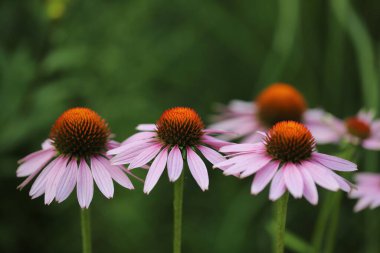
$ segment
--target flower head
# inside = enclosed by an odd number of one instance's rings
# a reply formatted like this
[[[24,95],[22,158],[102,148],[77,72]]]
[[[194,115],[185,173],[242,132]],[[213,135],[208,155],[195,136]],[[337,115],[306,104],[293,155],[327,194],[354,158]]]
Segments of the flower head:
[[[18,177],[28,177],[19,187],[21,189],[37,176],[30,191],[30,195],[33,199],[43,195],[45,196],[45,204],[50,204],[55,198],[59,203],[65,200],[77,185],[77,195],[79,203],[82,208],[88,208],[92,200],[93,194],[93,179],[102,193],[108,198],[113,197],[114,189],[112,179],[124,187],[129,189],[133,189],[133,185],[125,173],[131,173],[120,166],[111,165],[105,151],[120,145],[109,139],[110,135],[110,131],[106,122],[95,112],[87,108],[74,108],[66,111],[59,117],[51,129],[50,138],[43,143],[42,150],[32,153],[19,161],[20,165],[16,172]]]
[[[169,180],[172,182],[176,181],[182,173],[184,162],[187,162],[190,171],[196,181],[202,190],[207,190],[209,185],[209,181],[207,169],[199,154],[201,154],[213,164],[226,160],[223,156],[216,151],[219,148],[230,143],[216,139],[210,135],[221,132],[208,129],[204,129],[204,125],[200,117],[193,109],[184,107],[176,107],[166,110],[160,117],[156,124],[144,124],[137,127],[141,132],[135,134],[123,142],[120,147],[113,149],[108,152],[109,155],[116,155],[110,160],[114,165],[129,164],[129,169],[140,167],[150,164],[149,170],[145,181],[144,192],[148,193],[154,188],[165,168],[167,166]]]
[[[215,123],[209,127],[235,133],[237,135],[227,134],[220,137],[228,140],[234,138],[243,138],[241,142],[248,143],[260,141],[262,136],[257,134],[257,131],[266,131],[278,122],[289,120],[303,123],[309,128],[318,143],[330,143],[339,141],[339,135],[331,127],[333,118],[327,113],[319,109],[307,109],[307,105],[304,98],[301,93],[292,86],[284,83],[274,83],[260,93],[255,100],[254,103],[235,100],[230,103],[227,107],[222,108],[220,115],[215,118]]]
[[[371,150],[380,150],[380,120],[374,120],[374,116],[373,112],[360,111],[356,116],[350,117],[345,120],[340,122],[337,124],[339,128],[337,128],[342,137],[346,139],[353,144],[360,145],[365,148]]]
[[[259,193],[272,181],[270,189],[270,199],[274,201],[281,197],[287,189],[295,198],[301,198],[303,195],[311,204],[317,204],[318,200],[318,196],[316,184],[333,191],[340,189],[346,191],[350,191],[351,187],[349,182],[332,171],[353,171],[357,169],[356,164],[340,158],[316,152],[314,138],[308,129],[300,123],[292,121],[285,121],[278,123],[271,128],[267,134],[261,133],[264,137],[261,142],[253,144],[236,144],[222,147],[220,151],[227,153],[230,158],[213,166],[223,169],[225,175],[238,175],[243,178],[255,174],[251,189],[251,193],[255,195]]]
[[[357,212],[363,210],[366,208],[372,209],[380,206],[380,173],[371,173],[367,172],[365,173],[359,173],[355,175],[356,187],[350,194],[350,198],[356,198],[359,200],[353,209]]]

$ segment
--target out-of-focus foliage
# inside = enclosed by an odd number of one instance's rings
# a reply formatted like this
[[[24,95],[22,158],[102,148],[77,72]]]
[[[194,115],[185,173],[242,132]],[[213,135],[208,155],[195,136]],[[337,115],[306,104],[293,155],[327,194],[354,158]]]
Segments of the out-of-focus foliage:
[[[54,121],[65,109],[75,106],[89,106],[108,120],[113,131],[120,141],[132,133],[136,124],[154,122],[165,108],[180,105],[195,107],[207,122],[214,104],[236,98],[250,100],[271,81],[283,81],[292,83],[304,93],[311,107],[322,107],[341,117],[353,114],[364,105],[373,106],[379,94],[379,41],[380,3],[368,0],[352,3],[346,0],[328,1],[273,0],[267,1],[206,1],[82,0],[2,0],[0,5],[0,101],[2,108],[0,115],[0,187],[1,191],[0,252],[80,252],[79,208],[74,194],[64,203],[44,207],[42,199],[29,200],[28,189],[21,192],[16,191],[16,185],[22,181],[14,177],[18,159],[38,149],[40,144],[47,136]],[[270,224],[271,204],[267,199],[267,191],[255,198],[249,194],[250,181],[226,177],[210,169],[210,190],[204,193],[199,190],[190,176],[186,180],[184,219],[184,252],[269,252],[271,245],[269,229]],[[106,200],[97,190],[91,208],[95,252],[170,252],[172,225],[172,185],[163,178],[149,196],[143,195],[141,182],[135,181],[136,191],[127,191],[117,187],[114,200]],[[353,201],[346,199],[342,211],[337,248],[335,252],[379,252],[378,238],[380,229],[378,211],[372,211],[370,223],[366,217],[369,211],[358,214],[352,213]],[[290,200],[288,230],[309,242],[318,209],[304,201]],[[373,162],[361,170],[379,170],[374,156]],[[328,147],[333,153],[335,147]]]

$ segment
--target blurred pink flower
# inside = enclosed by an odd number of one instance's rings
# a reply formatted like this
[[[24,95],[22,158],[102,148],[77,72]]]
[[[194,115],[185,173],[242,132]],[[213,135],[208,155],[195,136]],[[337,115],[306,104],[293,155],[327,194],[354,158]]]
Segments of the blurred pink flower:
[[[262,133],[263,139],[261,142],[252,144],[236,144],[223,147],[219,150],[228,154],[229,159],[214,166],[223,169],[225,175],[238,175],[242,178],[255,174],[251,188],[251,193],[255,195],[259,193],[271,182],[269,198],[274,201],[281,197],[287,189],[295,198],[301,198],[303,195],[310,203],[314,205],[318,203],[318,195],[316,184],[331,191],[336,191],[340,188],[348,193],[351,189],[350,183],[340,176],[333,172],[333,170],[342,171],[353,171],[357,170],[357,165],[344,159],[316,152],[315,149],[315,141],[309,130],[302,124],[292,121],[284,121],[276,124],[271,128],[267,134]]]
[[[334,127],[335,118],[321,109],[307,109],[306,103],[302,95],[295,88],[290,85],[281,83],[274,83],[266,89],[262,91],[254,102],[248,102],[237,100],[233,100],[226,106],[220,108],[220,114],[214,118],[214,124],[210,125],[210,128],[223,130],[231,133],[224,134],[220,137],[227,140],[238,138],[243,138],[242,143],[249,143],[261,141],[261,136],[257,134],[257,131],[266,131],[276,123],[285,120],[292,120],[297,122],[301,122],[307,126],[312,133],[318,143],[322,144],[329,143],[337,143],[340,139],[341,135],[337,134]]]
[[[137,127],[141,132],[135,134],[123,142],[120,147],[113,149],[108,152],[109,155],[115,155],[111,160],[113,165],[129,164],[129,170],[146,165],[152,161],[145,181],[144,192],[148,194],[154,187],[158,181],[164,170],[167,166],[169,180],[172,182],[176,181],[182,173],[184,160],[186,160],[190,171],[195,180],[203,191],[208,189],[209,185],[208,171],[200,156],[200,153],[213,164],[226,160],[221,154],[216,151],[223,146],[232,144],[215,138],[210,134],[224,133],[208,129],[204,129],[204,125],[198,114],[192,108],[176,107],[165,111],[157,122],[157,124],[144,124]]]
[[[367,172],[365,173],[359,173],[355,175],[356,187],[350,194],[350,197],[353,198],[358,199],[358,201],[354,208],[354,212],[358,212],[366,208],[372,209],[380,206],[380,173],[371,173]]]
[[[374,120],[374,113],[371,111],[366,112],[366,111],[361,110],[356,116],[350,117],[344,121],[340,120],[335,120],[333,126],[337,134],[348,141],[356,145],[361,145],[363,148],[371,150],[380,150],[380,120]]]
[[[93,179],[102,193],[108,198],[112,198],[114,193],[113,179],[122,186],[129,189],[134,189],[130,180],[124,172],[131,174],[121,166],[115,166],[111,164],[106,154],[107,149],[118,147],[119,144],[109,139],[110,132],[106,123],[96,112],[86,108],[73,108],[63,113],[57,120],[52,128],[49,139],[42,144],[42,150],[32,153],[19,161],[20,165],[16,171],[17,177],[27,177],[23,183],[17,187],[21,189],[37,176],[35,181],[32,186],[29,194],[34,199],[44,194],[44,200],[45,204],[50,204],[54,199],[59,203],[65,200],[77,185],[77,197],[81,208],[88,208],[93,198]]]

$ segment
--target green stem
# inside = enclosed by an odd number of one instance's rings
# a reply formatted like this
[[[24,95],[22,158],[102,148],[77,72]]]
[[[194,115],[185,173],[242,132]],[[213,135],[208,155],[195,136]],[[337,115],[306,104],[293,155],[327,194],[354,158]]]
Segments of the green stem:
[[[333,202],[333,198],[332,194],[328,194],[325,199],[322,206],[318,216],[313,235],[312,244],[313,253],[319,253],[322,244],[323,236],[325,232],[327,224],[332,207]]]
[[[183,200],[184,178],[184,171],[183,171],[180,177],[174,184],[174,198],[173,202],[174,212],[174,225],[173,244],[173,253],[181,253],[182,231],[182,214]]]
[[[275,253],[283,253],[284,251],[284,240],[286,223],[287,207],[287,206],[289,195],[287,191],[279,200],[275,202],[275,225],[276,223],[275,231],[274,252]]]
[[[81,223],[82,243],[82,252],[85,253],[90,253],[92,252],[91,241],[91,237],[90,218],[90,214],[89,209],[83,209],[85,208],[81,209]]]
[[[336,241],[336,237],[339,221],[339,216],[343,193],[340,191],[333,195],[333,208],[329,225],[329,230],[327,231],[326,240],[326,246],[325,253],[330,253],[334,252],[335,243]]]

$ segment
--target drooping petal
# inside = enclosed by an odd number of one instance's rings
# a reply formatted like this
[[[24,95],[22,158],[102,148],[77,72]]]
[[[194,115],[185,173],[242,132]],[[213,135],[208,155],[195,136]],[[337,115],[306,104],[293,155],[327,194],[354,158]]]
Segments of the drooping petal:
[[[260,170],[272,160],[272,158],[268,156],[264,155],[265,156],[258,157],[255,160],[255,162],[249,165],[246,170],[243,171],[241,175],[242,178],[249,176],[255,173]]]
[[[99,189],[103,194],[106,198],[112,198],[114,193],[114,188],[111,176],[107,169],[103,164],[103,163],[99,161],[98,157],[91,157],[91,169],[94,180]]]
[[[212,165],[216,164],[226,160],[226,158],[218,152],[212,149],[205,146],[200,145],[196,147],[199,149],[199,150]]]
[[[282,168],[280,169],[284,171],[284,178],[285,184],[290,193],[296,198],[301,198],[303,193],[303,188],[304,184],[301,172],[299,170],[296,165],[290,162],[285,164],[284,164]]]
[[[272,179],[276,172],[279,166],[279,162],[273,161],[269,163],[256,173],[253,182],[251,186],[251,193],[255,195],[261,192],[267,185]]]
[[[163,146],[162,144],[158,144],[147,148],[138,155],[130,164],[128,168],[131,169],[139,167],[144,165],[151,161],[155,156],[159,153]]]
[[[264,145],[262,143],[248,144],[250,143],[246,143],[242,144],[234,144],[225,146],[221,148],[220,147],[220,151],[225,153],[236,152],[254,152],[260,150],[260,151],[264,149]]]
[[[128,189],[134,189],[134,187],[132,183],[128,177],[119,166],[111,165],[109,160],[103,157],[99,156],[98,158],[97,156],[98,161],[102,163],[104,167],[105,167],[112,178],[113,179],[122,186]]]
[[[318,162],[328,168],[339,171],[356,171],[357,169],[357,165],[344,159],[319,153],[315,152],[314,154],[313,152],[312,158],[313,160]]]
[[[312,177],[314,181],[315,182],[319,185],[327,189],[332,191],[336,191],[339,189],[339,185],[336,180],[332,177],[329,170],[321,165],[311,162],[307,161],[303,161],[302,165],[309,173]]]
[[[123,153],[123,154],[127,153],[132,152],[137,149],[138,149],[142,146],[146,145],[154,141],[145,139],[143,140],[137,140],[129,143],[123,144],[116,148],[111,150],[107,151],[107,155],[115,155]]]
[[[286,189],[285,183],[283,175],[283,170],[279,169],[273,178],[273,179],[271,183],[269,197],[270,200],[275,201],[278,199],[285,193]]]
[[[125,144],[131,143],[136,141],[150,139],[157,136],[157,133],[155,132],[139,132],[131,136],[124,141],[123,140],[122,145],[127,145]]]
[[[85,160],[81,159],[79,166],[77,182],[77,196],[79,204],[81,208],[88,208],[92,200],[93,196],[93,179],[91,171]]]
[[[170,152],[168,156],[168,159],[167,164],[169,181],[173,182],[177,180],[181,174],[183,167],[183,160],[181,152],[178,146],[179,145],[175,145]]]
[[[23,162],[22,163],[18,168],[16,172],[17,177],[23,177],[28,176],[32,174],[36,171],[41,169],[43,167],[56,155],[56,151],[52,149],[47,149],[49,150],[41,150],[33,153],[19,161]]]
[[[165,147],[157,156],[150,167],[145,181],[144,188],[144,193],[149,194],[156,184],[161,176],[166,165],[168,154],[168,147]]]
[[[67,166],[65,171],[61,178],[60,182],[58,184],[57,189],[56,200],[60,203],[66,199],[71,193],[74,189],[76,184],[78,169],[77,161],[76,159],[72,159]]]
[[[46,181],[50,172],[57,162],[57,161],[58,158],[49,163],[42,171],[36,179],[32,186],[30,191],[29,194],[32,198],[36,198],[42,195],[45,191],[45,187]]]
[[[187,147],[187,160],[189,167],[191,173],[198,184],[202,190],[203,191],[207,190],[209,185],[209,179],[207,169],[204,163],[200,157],[189,147]]]
[[[156,125],[154,124],[139,124],[136,128],[137,130],[142,131],[156,131],[157,129]]]
[[[57,157],[57,162],[50,172],[47,178],[45,189],[45,204],[50,204],[54,199],[56,195],[57,189],[57,187],[61,179],[63,174],[65,173],[68,160],[68,158],[66,157],[59,157],[58,159]]]
[[[219,149],[224,146],[232,144],[230,142],[224,141],[205,134],[201,137],[201,142],[210,146],[215,149]]]
[[[57,162],[51,170],[48,176],[47,177],[45,189],[45,204],[48,205],[53,201],[57,193],[57,190],[59,182],[60,182],[63,175],[67,169],[66,170],[67,163],[69,159],[66,157],[57,157]]]
[[[371,150],[380,150],[380,138],[370,138],[365,140],[364,140],[362,144],[364,148]]]
[[[303,178],[304,186],[303,194],[304,196],[311,204],[316,205],[318,202],[318,192],[314,181],[312,177],[308,171],[302,168],[299,168]]]

